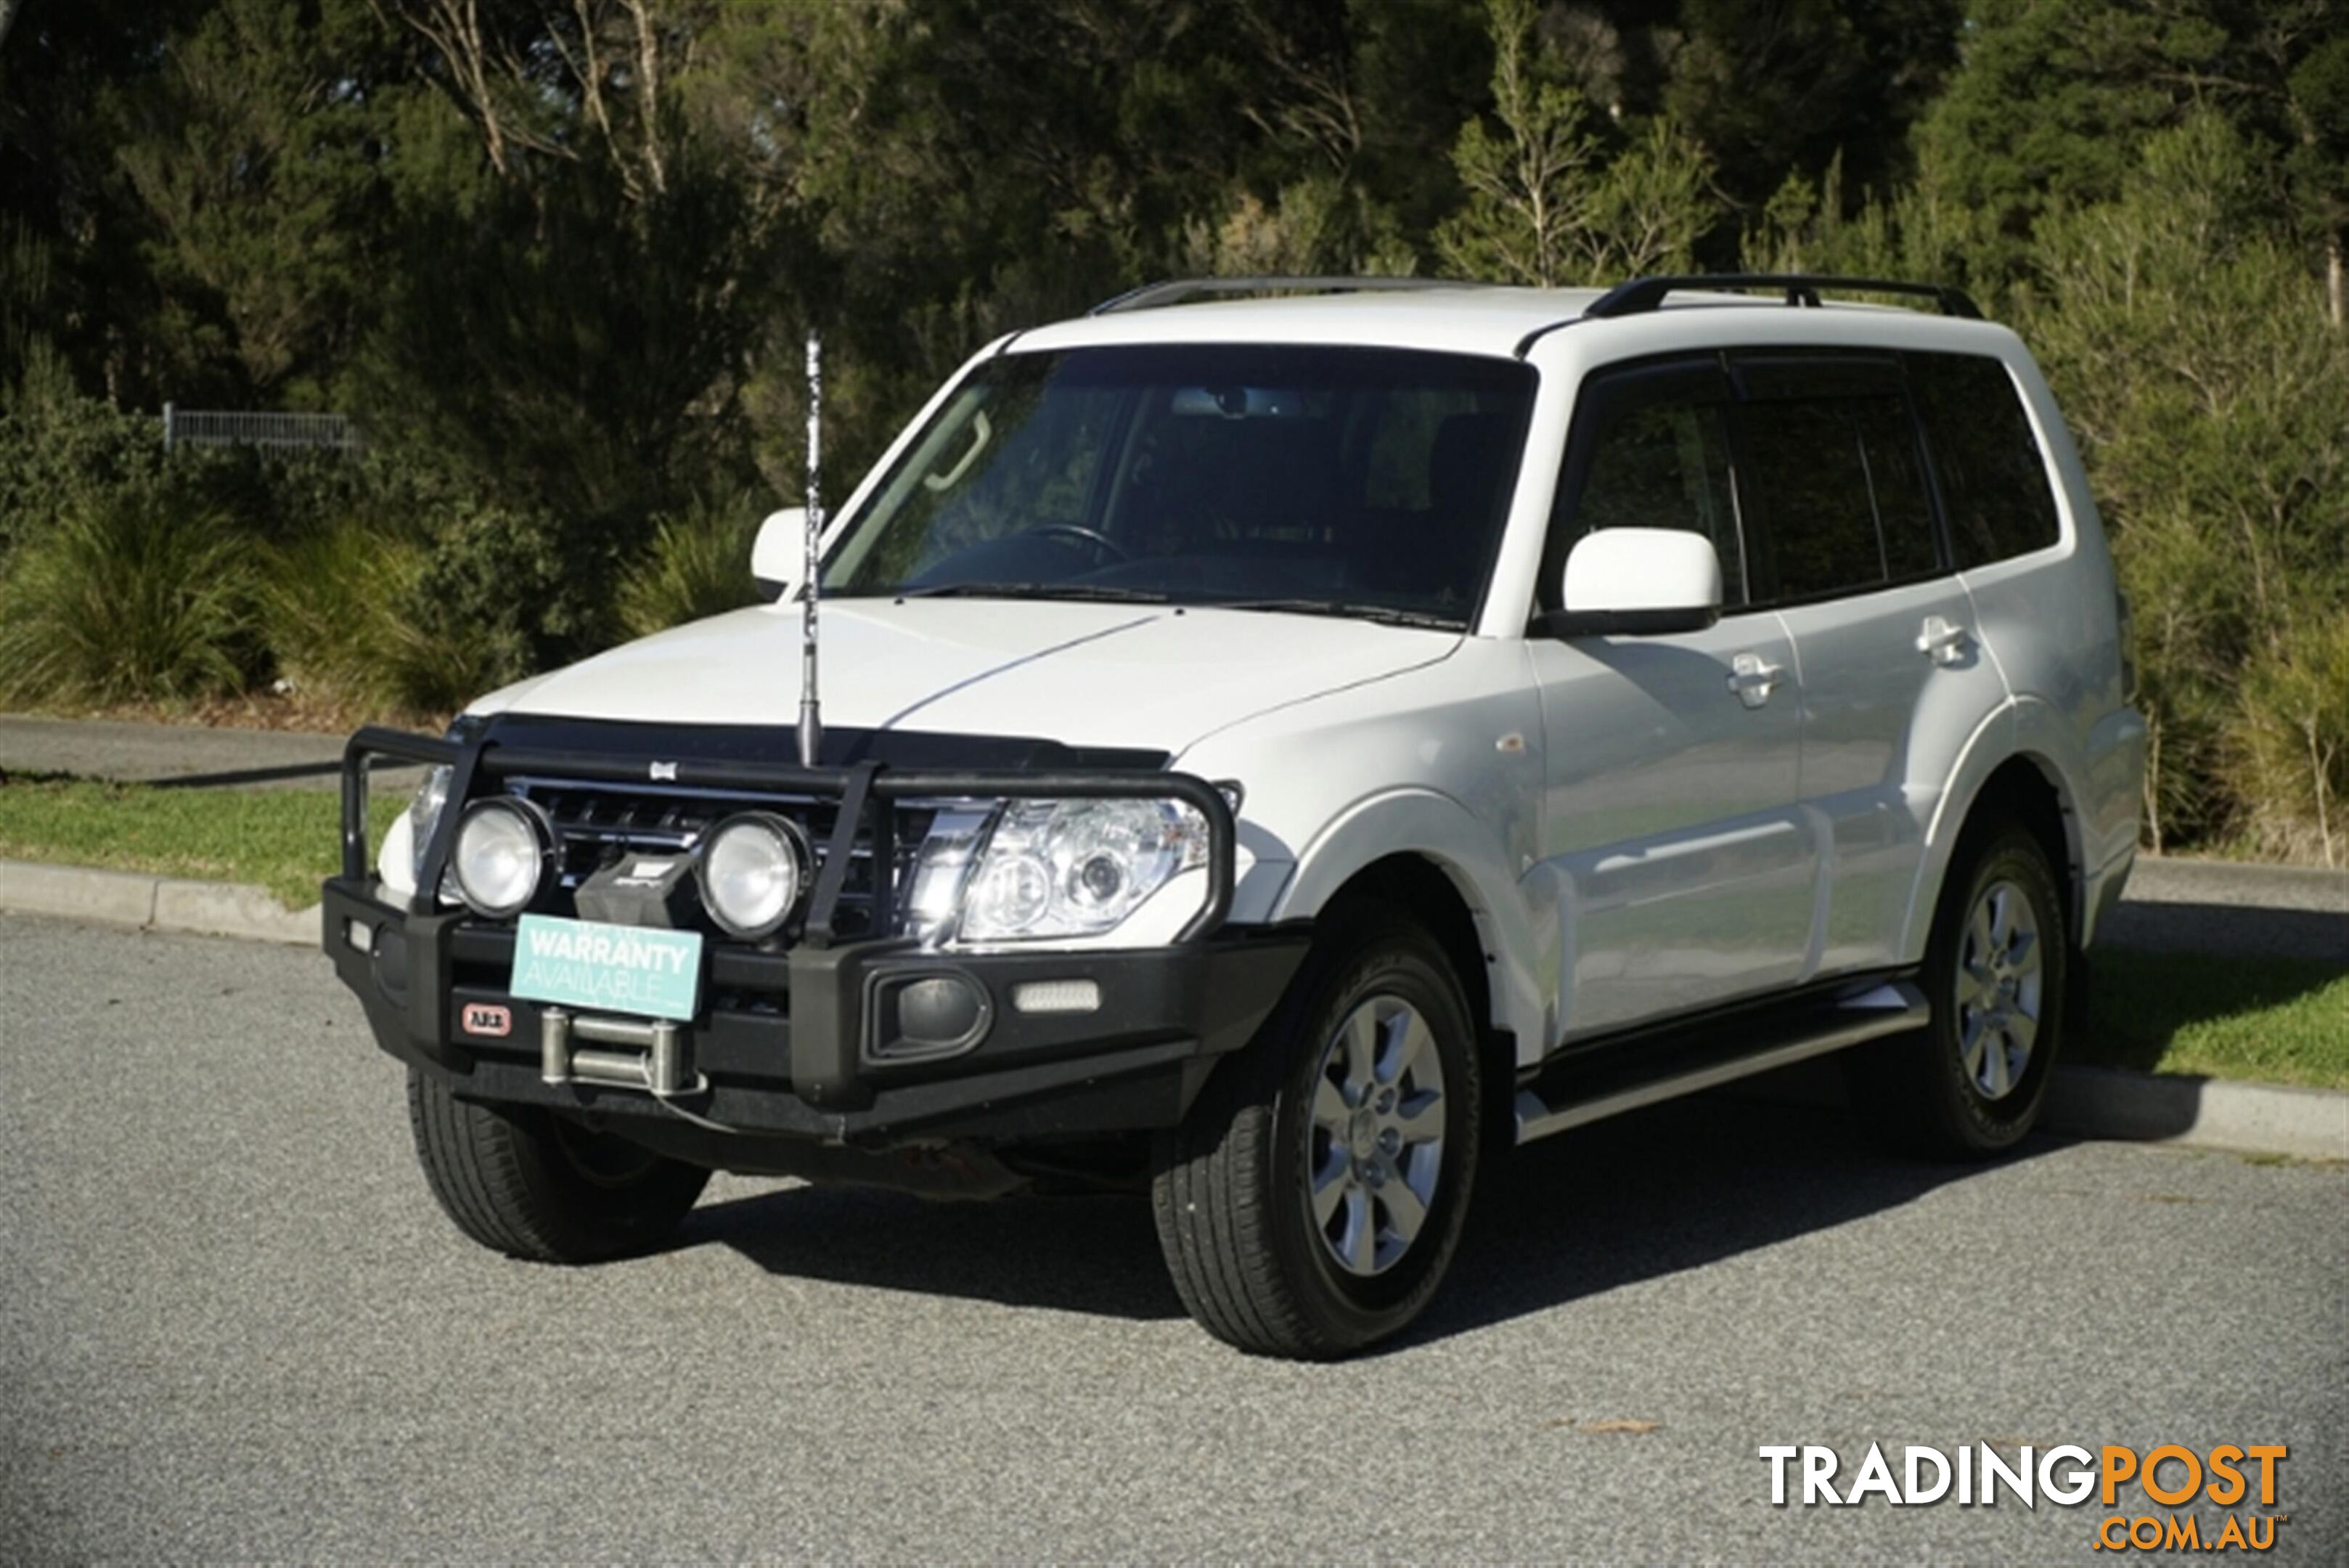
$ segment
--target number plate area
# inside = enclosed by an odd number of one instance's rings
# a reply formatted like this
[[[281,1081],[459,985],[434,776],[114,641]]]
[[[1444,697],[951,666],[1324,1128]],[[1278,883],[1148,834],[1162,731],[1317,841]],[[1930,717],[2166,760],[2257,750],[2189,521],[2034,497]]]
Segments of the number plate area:
[[[585,1010],[689,1022],[697,1012],[701,977],[703,937],[700,933],[633,927],[524,914],[518,923],[509,989],[515,997]]]

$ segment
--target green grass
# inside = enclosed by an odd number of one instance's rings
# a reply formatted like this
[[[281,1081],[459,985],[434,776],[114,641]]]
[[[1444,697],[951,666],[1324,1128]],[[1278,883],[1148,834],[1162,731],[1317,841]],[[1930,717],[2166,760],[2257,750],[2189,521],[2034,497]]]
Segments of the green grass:
[[[237,790],[175,788],[18,776],[0,784],[0,857],[134,870],[174,877],[258,884],[294,909],[316,903],[319,885],[339,864],[339,795],[332,790]],[[378,793],[371,805],[368,823],[376,848],[405,799],[397,793]]]
[[[2092,969],[2091,1024],[2065,1046],[2072,1062],[2162,1073],[2262,1081],[2333,1089],[2349,1089],[2349,967],[2302,960],[2237,959],[2098,950]]]

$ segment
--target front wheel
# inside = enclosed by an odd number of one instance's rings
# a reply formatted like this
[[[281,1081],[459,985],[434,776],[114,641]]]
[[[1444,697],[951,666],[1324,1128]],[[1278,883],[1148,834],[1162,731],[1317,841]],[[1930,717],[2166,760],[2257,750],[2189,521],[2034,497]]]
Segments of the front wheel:
[[[1847,1057],[1854,1103],[1905,1149],[1944,1157],[1982,1157],[2012,1147],[2032,1129],[2043,1106],[2061,1045],[2069,960],[2063,901],[2045,852],[2033,834],[2009,824],[1989,832],[1952,868],[1939,905],[1920,981],[1932,1005],[1931,1023],[1918,1033],[1865,1047]]]
[[[1360,907],[1330,919],[1282,1005],[1247,1050],[1222,1064],[1183,1125],[1160,1144],[1153,1184],[1154,1216],[1172,1276],[1187,1310],[1207,1331],[1245,1351],[1326,1360],[1362,1348],[1405,1327],[1433,1297],[1457,1246],[1478,1157],[1481,1088],[1475,1033],[1459,985],[1440,947],[1408,918],[1381,907]]]
[[[486,1105],[459,1098],[440,1079],[411,1071],[408,1088],[411,1127],[420,1166],[434,1197],[461,1231],[485,1247],[527,1261],[582,1264],[643,1251],[662,1241],[694,1204],[709,1177],[709,1170],[657,1156],[538,1107]]]

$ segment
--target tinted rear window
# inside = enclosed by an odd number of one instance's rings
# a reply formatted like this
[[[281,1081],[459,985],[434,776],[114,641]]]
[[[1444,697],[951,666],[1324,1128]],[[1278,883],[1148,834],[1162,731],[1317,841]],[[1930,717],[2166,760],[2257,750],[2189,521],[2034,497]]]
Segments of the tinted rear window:
[[[1754,483],[1763,505],[1778,597],[1809,598],[1928,576],[1938,569],[1939,551],[1908,404],[1893,363],[1791,360],[1741,363]]]
[[[1944,501],[1955,561],[1961,569],[2007,558],[2056,544],[2061,531],[2044,461],[2011,376],[2002,360],[1983,356],[1916,352],[1909,356],[1910,377]]]
[[[1882,583],[1886,577],[1865,463],[1845,410],[1836,402],[1782,402],[1756,405],[1749,413],[1756,484],[1766,507],[1765,517],[1780,597],[1801,598]]]

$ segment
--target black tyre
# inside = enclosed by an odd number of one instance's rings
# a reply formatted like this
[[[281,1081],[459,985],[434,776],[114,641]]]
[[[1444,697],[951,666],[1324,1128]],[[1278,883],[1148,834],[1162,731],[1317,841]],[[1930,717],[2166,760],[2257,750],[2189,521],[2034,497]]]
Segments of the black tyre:
[[[1341,1356],[1394,1334],[1412,1322],[1435,1293],[1457,1246],[1479,1156],[1481,1085],[1475,1033],[1458,981],[1439,945],[1403,914],[1382,906],[1361,905],[1329,917],[1287,998],[1249,1047],[1220,1064],[1184,1124],[1159,1143],[1152,1188],[1155,1224],[1176,1289],[1193,1317],[1216,1336],[1249,1352],[1311,1360]]]
[[[2038,1118],[2063,1044],[2070,968],[2064,901],[2047,857],[2036,837],[2018,826],[2004,823],[1969,838],[1944,887],[1920,981],[1933,1009],[1930,1027],[1847,1054],[1847,1077],[1856,1106],[1902,1150],[1942,1158],[1981,1158],[2010,1148],[2029,1132]]]
[[[435,1198],[461,1231],[485,1247],[527,1261],[580,1264],[640,1252],[662,1241],[695,1203],[709,1178],[708,1170],[662,1158],[536,1107],[492,1106],[459,1099],[440,1079],[411,1072],[408,1084],[410,1120],[420,1166]]]

